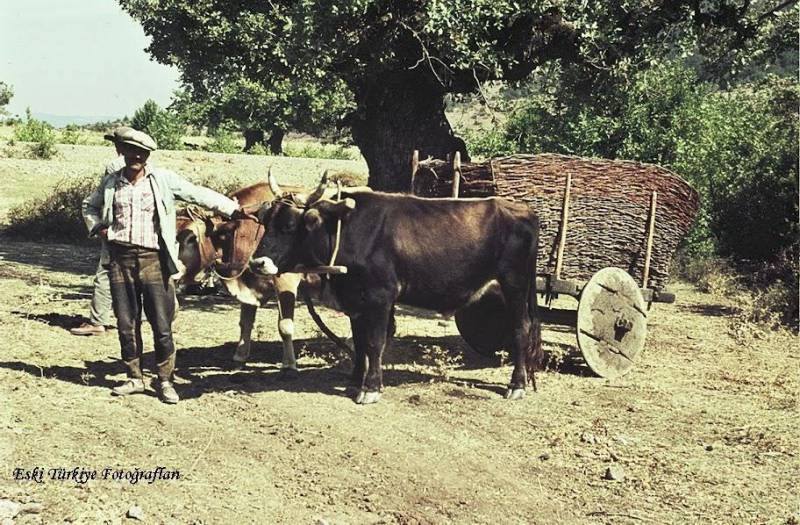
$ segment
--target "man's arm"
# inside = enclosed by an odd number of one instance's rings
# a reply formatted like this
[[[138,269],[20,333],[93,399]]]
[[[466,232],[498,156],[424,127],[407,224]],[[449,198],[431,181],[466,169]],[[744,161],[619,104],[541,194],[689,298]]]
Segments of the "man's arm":
[[[230,217],[239,207],[238,203],[230,198],[210,189],[200,186],[194,184],[174,173],[169,172],[168,178],[171,189],[176,198],[191,203],[197,204]]]

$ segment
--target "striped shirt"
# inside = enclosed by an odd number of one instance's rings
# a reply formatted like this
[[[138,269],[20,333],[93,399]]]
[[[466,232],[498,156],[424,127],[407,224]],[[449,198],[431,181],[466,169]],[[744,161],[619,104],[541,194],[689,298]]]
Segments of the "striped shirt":
[[[136,184],[132,184],[123,176],[119,176],[115,186],[113,209],[113,223],[108,231],[108,241],[126,244],[152,249],[159,249],[159,242],[156,207],[149,174],[138,180]]]

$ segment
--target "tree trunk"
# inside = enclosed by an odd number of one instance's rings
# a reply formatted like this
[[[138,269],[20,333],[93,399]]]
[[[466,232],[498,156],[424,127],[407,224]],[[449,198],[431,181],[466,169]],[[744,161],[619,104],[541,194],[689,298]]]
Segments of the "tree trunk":
[[[285,135],[285,131],[282,128],[274,127],[269,138],[266,142],[269,148],[270,153],[274,155],[280,155],[283,153],[282,148],[282,142]]]
[[[464,141],[454,135],[451,127],[445,116],[444,90],[437,80],[415,69],[383,76],[367,82],[355,90],[358,109],[348,118],[354,141],[365,158],[369,169],[368,185],[377,190],[397,192],[409,190],[411,177],[410,160],[414,149],[419,150],[421,160],[430,157],[444,159],[459,150],[463,161],[469,161]]]
[[[243,134],[244,134],[245,142],[244,151],[247,152],[256,144],[260,144],[264,145],[264,134],[263,130],[251,129],[246,129]]]

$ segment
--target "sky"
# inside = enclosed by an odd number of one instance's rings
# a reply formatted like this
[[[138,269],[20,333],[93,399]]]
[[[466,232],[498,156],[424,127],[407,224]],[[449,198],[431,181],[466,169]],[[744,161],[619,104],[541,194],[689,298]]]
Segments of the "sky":
[[[128,117],[148,99],[153,99],[163,107],[169,104],[172,92],[179,87],[179,71],[152,61],[145,49],[149,42],[140,25],[124,12],[114,0],[0,0],[0,80],[12,86],[14,95],[6,109],[12,114],[24,115],[27,106],[36,114],[94,117]]]

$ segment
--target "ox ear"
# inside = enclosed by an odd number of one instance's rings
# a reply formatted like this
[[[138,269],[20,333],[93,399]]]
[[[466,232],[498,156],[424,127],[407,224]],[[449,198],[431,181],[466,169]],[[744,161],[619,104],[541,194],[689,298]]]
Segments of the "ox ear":
[[[308,231],[312,231],[322,226],[323,222],[323,218],[321,212],[315,208],[311,208],[305,213],[303,217],[306,227]]]
[[[319,209],[322,213],[328,216],[333,216],[337,218],[342,218],[345,216],[356,207],[356,201],[349,197],[337,202],[329,201],[321,201],[316,204],[315,208]]]

